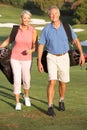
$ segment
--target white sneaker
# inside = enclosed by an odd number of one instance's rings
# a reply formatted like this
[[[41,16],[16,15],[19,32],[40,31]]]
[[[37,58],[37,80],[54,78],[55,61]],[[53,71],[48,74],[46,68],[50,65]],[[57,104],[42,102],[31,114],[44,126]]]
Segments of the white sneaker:
[[[21,103],[17,103],[15,109],[16,110],[21,110]]]
[[[31,103],[29,97],[25,97],[24,100],[25,98],[25,105],[27,106],[31,106]]]

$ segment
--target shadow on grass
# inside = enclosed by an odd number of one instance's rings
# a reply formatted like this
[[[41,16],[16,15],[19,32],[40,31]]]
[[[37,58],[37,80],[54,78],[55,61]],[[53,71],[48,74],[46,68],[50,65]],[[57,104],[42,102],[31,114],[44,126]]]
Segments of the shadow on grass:
[[[5,100],[1,99],[0,100],[0,101],[4,102],[13,108],[15,107],[13,104]]]
[[[40,99],[35,98],[30,96],[31,99],[41,102],[45,104],[49,104],[47,102]]]
[[[8,87],[8,88],[4,86],[0,86],[0,88],[11,91],[12,93],[13,90],[12,89]]]
[[[32,103],[32,106],[36,108],[36,109],[40,111],[46,115],[47,113],[47,111],[38,106],[36,106],[36,105]]]
[[[47,114],[47,111],[46,111],[40,107],[39,108],[39,104],[38,106],[33,103],[30,104],[38,110],[44,113],[45,114]],[[43,103],[47,105],[47,102],[40,99],[38,99],[30,96],[29,95],[30,99]],[[24,99],[24,93],[21,93],[22,98]]]
[[[2,96],[9,99],[13,99],[14,101],[14,96],[13,96],[10,94],[6,92],[0,91],[0,96]]]
[[[9,99],[13,99],[14,101],[14,96],[13,96],[9,93],[13,91],[13,90],[4,86],[0,86],[0,90],[1,88],[0,92],[0,96],[1,96],[5,97]]]
[[[33,108],[34,107],[45,114],[47,114],[47,111],[46,111],[40,107],[35,105],[35,104],[32,103]],[[40,102],[47,105],[48,103],[47,102],[40,99],[35,98],[30,96],[30,99],[32,99],[36,101]]]
[[[1,101],[6,103],[13,108],[16,107],[8,100],[10,99],[15,101],[15,97],[11,94],[9,93],[12,92],[13,92],[13,90],[4,86],[0,86],[0,96],[3,98],[0,98]],[[32,106],[39,110],[40,111],[45,114],[47,114],[47,112],[44,108],[40,107],[42,105],[38,106],[40,105],[37,106],[36,104],[32,103]],[[39,99],[38,99],[34,97],[30,96],[30,99],[40,102],[47,105],[48,103],[46,101]],[[20,98],[20,102],[24,104],[24,102],[23,93],[21,93],[22,98]]]
[[[9,106],[14,107],[14,105],[12,103],[11,104],[9,100],[10,99],[15,101],[15,96],[12,95],[13,94],[13,90],[9,88],[7,88],[8,87],[2,86],[0,85],[0,95],[2,98],[0,98],[1,101],[7,103]],[[21,98],[20,100],[22,103],[25,103],[23,101]],[[11,95],[10,92],[12,92]],[[3,99],[2,98],[3,98]]]
[[[43,107],[43,110],[40,106],[42,105],[38,105],[38,106],[32,103],[32,106],[39,110],[40,111],[47,115],[47,110],[46,111]],[[40,102],[47,105],[47,109],[48,108],[48,102],[44,101],[45,100],[38,99],[34,97],[31,97],[30,95],[30,99]],[[54,108],[58,110],[58,106],[54,105]]]

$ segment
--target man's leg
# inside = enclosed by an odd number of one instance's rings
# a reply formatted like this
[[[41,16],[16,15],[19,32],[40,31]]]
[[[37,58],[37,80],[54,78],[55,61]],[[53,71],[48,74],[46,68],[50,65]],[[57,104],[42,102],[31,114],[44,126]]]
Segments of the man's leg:
[[[59,81],[59,93],[60,97],[59,102],[59,106],[58,110],[60,111],[64,111],[65,110],[64,101],[65,94],[66,90],[66,83],[62,82]]]
[[[48,84],[47,92],[48,104],[49,108],[52,104],[53,106],[53,103],[55,91],[56,80],[50,80]]]
[[[53,103],[55,91],[56,80],[50,80],[48,84],[47,92],[48,104],[48,113],[47,111],[48,115],[53,116],[55,115],[53,108]]]

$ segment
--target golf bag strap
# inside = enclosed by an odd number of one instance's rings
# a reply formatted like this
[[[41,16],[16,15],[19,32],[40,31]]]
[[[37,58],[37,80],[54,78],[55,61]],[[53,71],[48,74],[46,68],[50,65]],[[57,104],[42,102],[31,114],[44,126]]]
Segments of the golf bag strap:
[[[67,35],[69,43],[72,43],[73,40],[70,27],[68,23],[63,23],[63,25]]]
[[[10,34],[10,43],[12,43],[15,39],[16,35],[18,31],[19,25],[14,25]]]

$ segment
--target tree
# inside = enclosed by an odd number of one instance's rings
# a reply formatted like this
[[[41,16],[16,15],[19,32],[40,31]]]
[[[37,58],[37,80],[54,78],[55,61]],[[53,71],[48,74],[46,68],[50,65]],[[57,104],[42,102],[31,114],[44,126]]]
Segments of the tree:
[[[84,2],[84,0],[74,0],[73,5],[72,3],[71,9],[76,9],[80,4]]]
[[[19,7],[23,7],[24,3],[28,1],[29,0],[1,0],[0,2],[7,4],[14,5],[12,6]]]
[[[34,0],[34,4],[39,8],[46,13],[49,7],[53,5],[55,5],[59,7],[60,8],[64,2],[65,1],[57,0]]]
[[[82,2],[77,8],[74,14],[74,17],[73,22],[78,24],[81,23],[82,24],[87,23],[87,0],[86,0]]]

